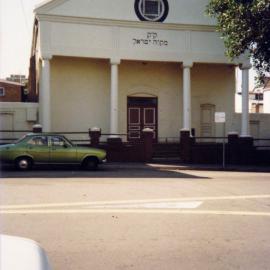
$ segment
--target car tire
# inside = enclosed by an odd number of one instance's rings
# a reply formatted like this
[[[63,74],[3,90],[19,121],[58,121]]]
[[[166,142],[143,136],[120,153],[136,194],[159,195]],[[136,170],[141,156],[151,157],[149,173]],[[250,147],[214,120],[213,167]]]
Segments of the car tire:
[[[97,170],[98,166],[98,162],[97,158],[93,157],[89,157],[85,159],[83,163],[83,168],[89,170],[93,171],[96,170]]]
[[[33,165],[33,161],[28,157],[20,157],[15,160],[15,165],[18,170],[24,171],[29,170],[31,169]]]

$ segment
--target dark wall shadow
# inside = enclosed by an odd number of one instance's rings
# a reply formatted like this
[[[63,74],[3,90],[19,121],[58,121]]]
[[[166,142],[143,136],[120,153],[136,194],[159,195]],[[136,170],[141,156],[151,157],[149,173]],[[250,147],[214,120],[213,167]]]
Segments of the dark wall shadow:
[[[87,171],[75,166],[64,166],[60,165],[56,166],[36,166],[33,170],[29,171],[21,171],[15,170],[13,166],[2,166],[0,173],[0,178],[155,178],[188,179],[211,179],[207,177],[200,177],[180,171],[172,170],[174,169],[152,167],[146,164],[142,164],[137,168],[135,164],[133,169],[132,165],[126,166],[106,166],[106,164],[99,167],[98,171]]]

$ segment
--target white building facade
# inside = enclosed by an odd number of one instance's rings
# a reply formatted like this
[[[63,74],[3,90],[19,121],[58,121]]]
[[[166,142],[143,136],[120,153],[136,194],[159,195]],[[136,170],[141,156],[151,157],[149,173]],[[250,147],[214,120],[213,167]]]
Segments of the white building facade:
[[[178,137],[180,129],[189,130],[195,128],[197,136],[221,136],[220,127],[214,124],[214,112],[226,112],[226,132],[234,131],[235,66],[241,66],[243,79],[242,90],[242,101],[241,136],[249,136],[248,91],[248,71],[251,67],[248,60],[243,59],[232,64],[225,56],[225,49],[223,43],[215,29],[215,22],[204,14],[209,0],[52,0],[36,9],[36,29],[33,40],[33,52],[36,56],[36,75],[39,87],[39,119],[45,131],[85,131],[94,126],[100,127],[103,133],[118,134],[126,134],[129,140],[140,139],[142,129],[147,127],[154,130],[155,139]]]

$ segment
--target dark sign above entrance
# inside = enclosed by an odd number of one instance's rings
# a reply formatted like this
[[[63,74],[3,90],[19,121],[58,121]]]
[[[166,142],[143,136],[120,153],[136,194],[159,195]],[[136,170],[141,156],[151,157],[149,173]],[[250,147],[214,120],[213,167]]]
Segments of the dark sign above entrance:
[[[168,1],[166,0],[135,0],[135,10],[136,14],[141,21],[142,21],[163,22],[167,17],[168,16],[169,8]]]

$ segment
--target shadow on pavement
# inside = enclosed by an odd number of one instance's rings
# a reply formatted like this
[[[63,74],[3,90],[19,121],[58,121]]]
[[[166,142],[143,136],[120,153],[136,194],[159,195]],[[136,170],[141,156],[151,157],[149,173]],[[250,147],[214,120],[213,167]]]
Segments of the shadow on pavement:
[[[200,177],[193,175],[189,173],[185,173],[171,169],[167,168],[162,168],[152,167],[143,163],[138,166],[134,166],[130,165],[126,166],[110,166],[104,165],[100,166],[97,171],[89,171],[83,170],[79,167],[75,166],[36,166],[33,170],[29,171],[21,171],[15,170],[13,166],[5,166],[1,168],[0,174],[0,178],[154,178],[195,179],[211,179],[207,177]]]

